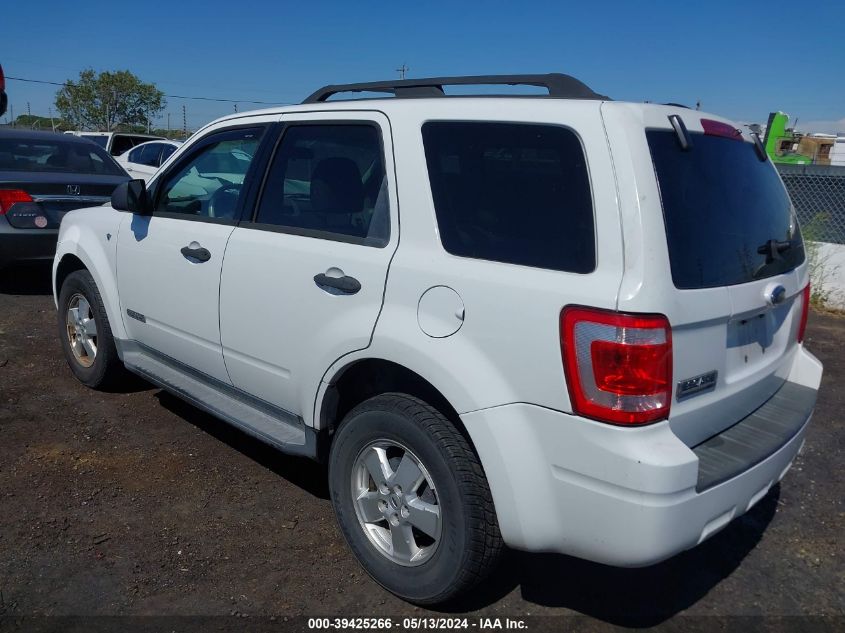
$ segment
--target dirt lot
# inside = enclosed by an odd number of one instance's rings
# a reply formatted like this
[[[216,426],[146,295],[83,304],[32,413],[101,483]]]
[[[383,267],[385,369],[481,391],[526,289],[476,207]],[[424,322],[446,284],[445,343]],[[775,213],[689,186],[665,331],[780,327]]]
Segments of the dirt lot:
[[[334,522],[323,467],[281,455],[170,396],[141,382],[129,393],[92,393],[74,380],[61,355],[46,270],[4,272],[0,298],[0,615],[137,614],[416,616],[426,613],[387,594],[364,574],[350,554]],[[807,345],[826,364],[824,383],[805,449],[784,481],[750,512],[702,546],[646,570],[621,570],[564,557],[510,552],[494,579],[448,612],[502,616],[582,614],[587,622],[635,625],[673,624],[675,615],[845,615],[844,472],[845,318],[812,314]]]

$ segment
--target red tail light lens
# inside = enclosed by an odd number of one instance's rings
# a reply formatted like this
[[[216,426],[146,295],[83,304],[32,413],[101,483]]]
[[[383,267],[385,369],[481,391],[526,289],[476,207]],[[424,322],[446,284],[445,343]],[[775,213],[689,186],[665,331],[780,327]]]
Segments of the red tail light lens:
[[[733,126],[729,124],[714,120],[706,119],[701,119],[701,123],[705,135],[716,136],[742,141],[741,131]]]
[[[25,191],[14,189],[0,189],[0,215],[6,214],[14,204],[21,202],[33,202],[32,197]]]
[[[669,415],[672,392],[672,352],[671,329],[666,317],[661,315],[634,315],[575,307],[563,309],[560,319],[562,356],[569,392],[574,412],[585,417],[620,425],[638,425],[665,419]]]
[[[802,343],[804,339],[805,335],[809,311],[811,290],[809,283],[804,289],[802,293],[802,298],[801,313],[797,335],[797,342]]]

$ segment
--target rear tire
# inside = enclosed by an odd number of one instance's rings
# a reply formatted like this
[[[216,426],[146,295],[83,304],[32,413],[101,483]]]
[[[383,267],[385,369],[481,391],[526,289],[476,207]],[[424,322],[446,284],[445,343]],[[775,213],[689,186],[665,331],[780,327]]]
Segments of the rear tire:
[[[77,270],[68,275],[60,289],[58,305],[58,332],[67,363],[78,380],[87,386],[96,389],[106,389],[119,385],[129,376],[118,355],[102,299],[92,276],[87,270]]]
[[[502,541],[490,492],[481,464],[466,439],[443,414],[423,401],[405,394],[391,393],[373,397],[354,408],[343,420],[334,438],[329,459],[329,480],[332,502],[343,535],[364,569],[383,587],[404,599],[417,604],[435,604],[454,599],[486,578],[497,563],[502,549]]]

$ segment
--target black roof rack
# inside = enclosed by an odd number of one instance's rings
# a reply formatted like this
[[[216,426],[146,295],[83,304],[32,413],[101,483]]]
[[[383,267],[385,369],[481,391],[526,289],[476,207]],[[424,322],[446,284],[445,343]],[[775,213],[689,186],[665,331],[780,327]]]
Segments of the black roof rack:
[[[549,90],[549,97],[567,99],[589,99],[608,100],[607,96],[596,93],[582,82],[568,75],[557,73],[547,74],[491,75],[428,78],[396,80],[351,84],[327,85],[310,95],[302,103],[317,103],[326,101],[335,94],[349,92],[379,92],[391,94],[398,98],[441,97],[446,96],[443,86],[469,85],[527,85],[545,87]]]

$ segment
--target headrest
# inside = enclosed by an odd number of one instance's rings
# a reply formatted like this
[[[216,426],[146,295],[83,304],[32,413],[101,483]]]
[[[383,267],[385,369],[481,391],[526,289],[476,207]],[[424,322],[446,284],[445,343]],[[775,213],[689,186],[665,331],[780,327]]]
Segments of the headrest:
[[[313,212],[345,214],[358,213],[362,211],[364,196],[363,186],[358,168],[354,161],[348,158],[338,157],[322,159],[316,166],[311,175],[310,191],[311,207]]]

